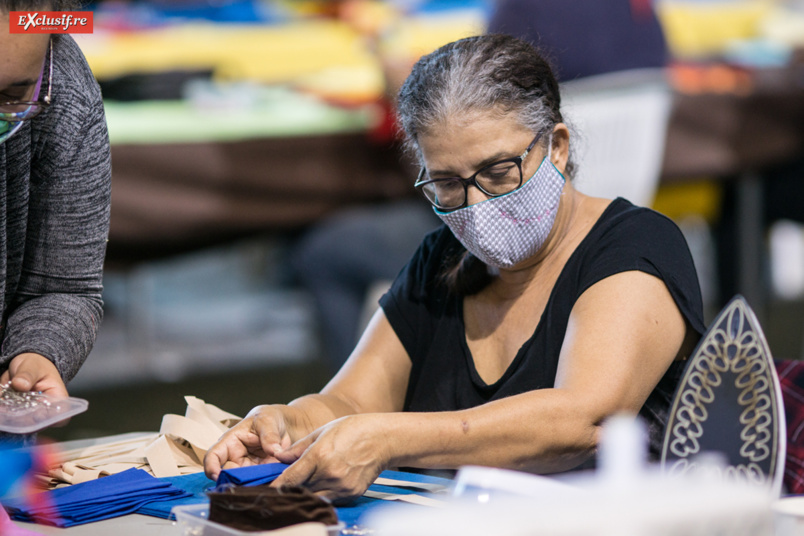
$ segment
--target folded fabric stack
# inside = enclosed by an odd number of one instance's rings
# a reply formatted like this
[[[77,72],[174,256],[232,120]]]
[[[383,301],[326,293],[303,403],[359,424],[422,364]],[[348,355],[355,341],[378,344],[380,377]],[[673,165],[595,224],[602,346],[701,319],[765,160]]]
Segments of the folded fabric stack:
[[[169,483],[175,487],[187,492],[187,496],[158,501],[151,502],[138,509],[136,513],[164,519],[171,519],[171,512],[174,507],[202,504],[208,502],[207,491],[215,487],[215,481],[207,478],[204,473],[197,473],[193,474],[172,477],[160,478],[160,481]]]
[[[39,523],[61,527],[68,527],[120,516],[135,512],[144,505],[156,501],[163,501],[184,498],[192,495],[166,482],[158,479],[139,469],[130,469],[110,476],[34,495],[31,500],[16,498],[3,501],[3,505],[14,520]]]

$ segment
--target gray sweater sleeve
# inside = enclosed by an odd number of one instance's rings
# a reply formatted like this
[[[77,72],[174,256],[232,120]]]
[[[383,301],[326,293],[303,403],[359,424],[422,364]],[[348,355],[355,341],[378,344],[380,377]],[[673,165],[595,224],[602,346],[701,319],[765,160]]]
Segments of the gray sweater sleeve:
[[[65,36],[59,36],[54,43],[54,76],[53,103],[48,110],[32,121],[30,179],[24,249],[18,285],[10,301],[2,352],[4,360],[24,352],[35,352],[53,360],[66,383],[75,375],[92,348],[102,316],[102,271],[109,225],[111,185],[111,166],[109,142],[100,90],[75,42]]]

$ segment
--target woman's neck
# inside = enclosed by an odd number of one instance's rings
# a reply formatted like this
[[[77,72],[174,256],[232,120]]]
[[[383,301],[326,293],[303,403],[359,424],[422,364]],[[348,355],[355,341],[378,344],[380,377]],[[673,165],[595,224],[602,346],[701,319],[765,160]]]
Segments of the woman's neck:
[[[590,230],[608,204],[608,200],[591,198],[577,191],[568,183],[562,195],[562,199],[553,229],[544,245],[537,254],[513,269],[500,269],[492,285],[495,289],[495,294],[500,293],[504,296],[516,297],[533,285],[540,285],[546,280],[554,280],[570,256]]]

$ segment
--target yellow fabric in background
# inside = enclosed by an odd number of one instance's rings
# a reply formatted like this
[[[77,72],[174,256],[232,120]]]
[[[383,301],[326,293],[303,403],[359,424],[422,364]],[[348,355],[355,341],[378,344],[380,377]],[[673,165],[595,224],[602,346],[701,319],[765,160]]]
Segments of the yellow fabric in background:
[[[702,177],[700,180],[681,183],[660,185],[654,200],[652,208],[676,221],[680,220],[689,215],[699,215],[711,224],[718,220],[721,202],[721,187],[719,183]]]
[[[442,14],[431,14],[426,16],[412,17],[405,19],[388,32],[384,37],[381,47],[384,54],[393,57],[406,56],[414,60],[437,49],[443,45],[459,39],[475,35],[485,34],[486,28],[486,21],[477,11],[471,10],[453,11]]]
[[[365,102],[374,100],[381,96],[385,88],[385,80],[380,59],[368,39],[343,21],[328,19],[310,19],[275,25],[192,23],[135,32],[110,33],[101,31],[80,38],[79,43],[97,79],[108,79],[132,73],[150,73],[174,70],[212,70],[216,81],[249,81],[268,84],[290,84],[319,95],[347,102]],[[484,22],[478,12],[469,10],[462,12],[398,20],[382,46],[383,52],[395,57],[411,57],[411,63],[421,55],[455,39],[483,32]]]
[[[104,79],[131,73],[144,73],[180,69],[213,69],[216,77],[222,80],[247,80],[271,83],[281,83],[334,66],[353,68],[379,69],[378,61],[365,47],[360,35],[341,22],[332,20],[314,20],[274,26],[215,24],[186,24],[145,31],[108,34],[98,33],[91,39],[81,39],[81,46],[97,78]]]
[[[717,3],[706,3],[687,0],[660,0],[656,5],[658,16],[665,32],[669,47],[676,58],[693,58],[723,52],[732,41],[756,38],[762,22],[774,8],[774,2],[770,0],[747,0]]]

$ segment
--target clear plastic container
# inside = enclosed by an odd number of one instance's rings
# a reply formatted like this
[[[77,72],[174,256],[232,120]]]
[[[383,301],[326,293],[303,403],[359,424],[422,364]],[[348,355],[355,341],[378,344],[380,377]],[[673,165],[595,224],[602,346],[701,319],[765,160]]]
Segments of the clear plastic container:
[[[208,520],[209,508],[209,504],[197,504],[199,505],[176,506],[171,511],[175,517],[182,536],[253,536],[261,534],[269,534],[274,531],[247,532],[235,529]],[[338,536],[344,527],[344,522],[337,525],[326,526],[327,536]]]
[[[37,394],[32,396],[30,403],[0,404],[0,431],[15,434],[26,434],[36,432],[87,410],[88,402],[84,399],[72,397],[62,398],[56,398],[45,395]]]

